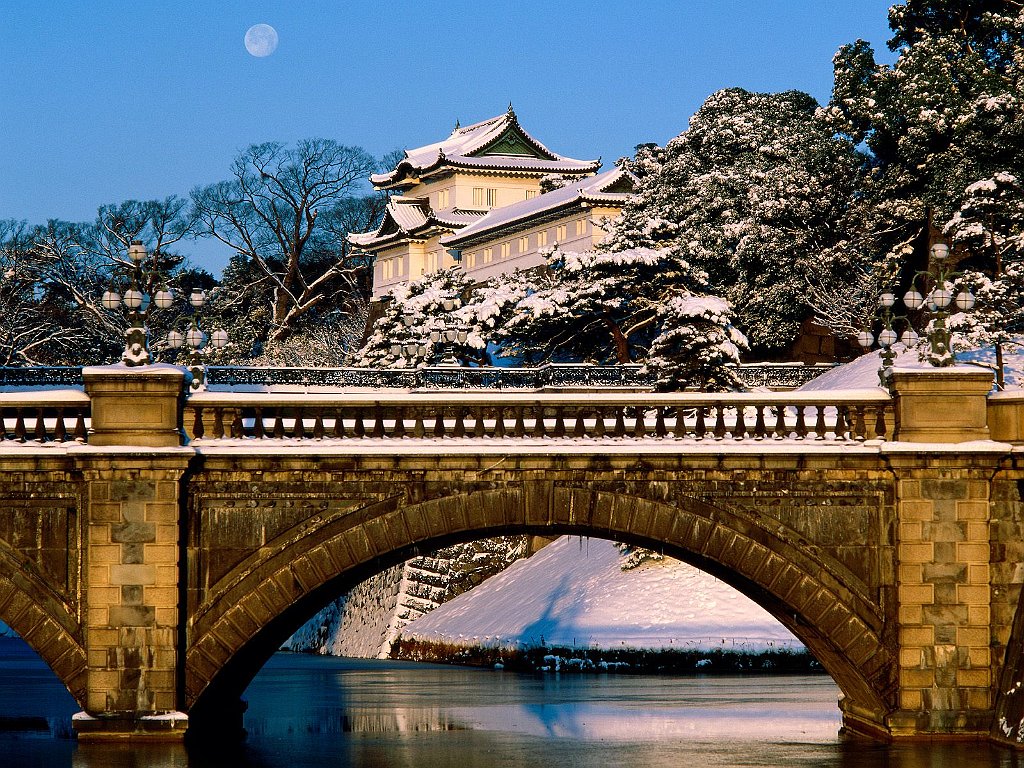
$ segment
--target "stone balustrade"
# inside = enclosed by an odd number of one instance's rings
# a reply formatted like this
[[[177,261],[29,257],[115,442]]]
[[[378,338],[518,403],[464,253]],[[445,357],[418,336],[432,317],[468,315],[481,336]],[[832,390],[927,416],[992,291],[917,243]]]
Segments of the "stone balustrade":
[[[203,442],[252,439],[261,440],[285,439],[300,440],[489,438],[496,439],[650,439],[859,440],[892,439],[895,423],[892,399],[880,389],[830,393],[719,393],[684,394],[510,393],[468,392],[438,394],[420,393],[290,394],[204,392],[191,395],[185,407],[185,427],[191,440]]]

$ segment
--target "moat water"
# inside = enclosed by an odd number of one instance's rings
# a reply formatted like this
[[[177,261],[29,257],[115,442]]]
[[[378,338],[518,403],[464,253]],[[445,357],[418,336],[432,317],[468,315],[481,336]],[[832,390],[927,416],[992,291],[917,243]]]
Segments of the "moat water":
[[[0,639],[0,766],[99,768],[324,768],[339,766],[491,768],[590,768],[628,766],[647,768],[737,766],[936,768],[978,768],[982,766],[1024,766],[1024,754],[983,744],[940,744],[889,747],[839,736],[838,690],[827,676],[747,677],[668,677],[623,675],[536,675],[408,663],[278,654],[266,665],[247,691],[246,742],[193,748],[180,745],[80,745],[70,736],[75,703],[42,661],[19,640]]]

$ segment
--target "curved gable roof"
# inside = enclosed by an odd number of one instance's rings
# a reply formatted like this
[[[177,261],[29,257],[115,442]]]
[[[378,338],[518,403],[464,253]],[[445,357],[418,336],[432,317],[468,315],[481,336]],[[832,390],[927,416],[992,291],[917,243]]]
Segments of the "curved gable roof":
[[[377,188],[385,188],[399,183],[407,178],[414,178],[445,165],[454,167],[499,170],[515,170],[544,173],[594,173],[600,166],[600,160],[579,160],[561,156],[553,152],[523,129],[511,107],[506,113],[465,127],[457,127],[445,140],[404,152],[405,156],[391,172],[371,175],[370,180]]]

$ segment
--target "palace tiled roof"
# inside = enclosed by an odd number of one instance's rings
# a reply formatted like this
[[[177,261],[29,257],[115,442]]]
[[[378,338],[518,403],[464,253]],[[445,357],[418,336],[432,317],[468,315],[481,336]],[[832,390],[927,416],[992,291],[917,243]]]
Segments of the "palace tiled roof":
[[[484,213],[450,208],[433,212],[426,198],[395,196],[389,200],[381,224],[375,231],[362,233],[352,233],[348,235],[349,241],[359,247],[381,246],[389,242],[411,237],[430,236],[426,233],[437,227],[448,230],[465,227],[479,219]]]
[[[418,178],[444,167],[490,171],[507,171],[533,173],[592,174],[600,168],[600,160],[579,160],[558,155],[532,137],[519,124],[512,107],[506,113],[466,127],[457,127],[450,136],[442,141],[407,151],[391,172],[371,175],[370,180],[377,188],[386,188],[397,185],[409,178]]]
[[[465,245],[479,239],[486,239],[498,230],[522,228],[531,226],[547,214],[552,214],[579,203],[588,203],[592,205],[622,206],[631,198],[638,179],[628,171],[617,167],[596,176],[584,178],[530,199],[494,209],[455,232],[440,239],[443,246]]]

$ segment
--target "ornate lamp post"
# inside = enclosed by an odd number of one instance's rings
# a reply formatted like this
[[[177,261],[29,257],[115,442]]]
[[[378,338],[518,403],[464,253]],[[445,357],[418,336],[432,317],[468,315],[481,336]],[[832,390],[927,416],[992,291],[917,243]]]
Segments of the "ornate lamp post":
[[[173,329],[168,332],[166,339],[168,346],[177,350],[187,343],[189,350],[187,363],[192,376],[191,388],[195,390],[202,388],[205,382],[205,369],[202,363],[200,352],[206,345],[208,340],[216,350],[224,349],[228,342],[227,332],[221,329],[214,330],[209,339],[199,326],[199,315],[206,298],[205,294],[200,288],[194,288],[188,299],[192,308],[191,324],[184,335]]]
[[[153,362],[146,322],[151,308],[168,309],[173,305],[175,297],[159,274],[157,263],[158,253],[153,251],[153,263],[147,271],[145,264],[148,255],[143,242],[133,240],[129,247],[129,254],[132,264],[127,276],[128,285],[122,296],[113,281],[102,295],[101,302],[106,309],[113,311],[123,306],[128,310],[128,326],[122,360],[127,366],[134,367],[147,365]],[[170,348],[179,348],[186,340],[192,349],[190,364],[193,374],[193,387],[197,389],[196,381],[202,382],[202,367],[199,363],[198,352],[206,343],[206,334],[201,331],[198,324],[198,312],[206,300],[202,290],[195,289],[190,297],[192,312],[191,326],[184,335],[175,330],[169,331],[166,341]],[[213,332],[212,344],[219,349],[227,344],[227,335],[222,329]],[[147,287],[159,285],[151,298],[146,292]]]
[[[438,365],[445,367],[458,367],[460,364],[455,354],[455,343],[464,344],[468,337],[468,329],[462,324],[456,327],[447,327],[442,331],[432,331],[430,337],[432,342],[437,343],[444,342],[443,356]],[[461,306],[461,300],[457,297],[447,296],[442,302],[442,307],[446,313],[450,313]]]
[[[129,367],[147,365],[153,361],[148,345],[148,334],[145,322],[152,304],[161,309],[169,308],[173,302],[173,294],[163,283],[152,298],[143,291],[147,284],[156,282],[156,259],[158,254],[154,252],[154,262],[151,274],[146,274],[142,266],[147,256],[146,248],[140,241],[132,241],[129,247],[129,254],[132,264],[128,277],[129,284],[122,297],[112,281],[100,300],[107,310],[116,310],[123,304],[127,308],[129,325],[126,331],[125,349],[122,355],[122,361]]]
[[[915,311],[925,308],[933,315],[927,333],[929,348],[926,358],[934,367],[947,367],[955,364],[955,357],[951,350],[950,334],[946,325],[951,305],[962,311],[968,311],[974,306],[975,298],[968,290],[959,292],[955,297],[946,285],[958,275],[951,270],[948,262],[949,248],[946,243],[936,242],[930,248],[931,261],[929,270],[916,273],[910,288],[903,297],[903,302],[908,310]],[[882,386],[888,386],[895,356],[891,347],[898,339],[908,348],[918,344],[919,337],[907,319],[895,317],[891,311],[897,300],[891,291],[884,291],[879,297],[883,326],[877,340],[882,349],[882,367],[879,373]],[[858,334],[857,341],[867,351],[876,340],[870,331],[865,329]],[[893,328],[894,320],[902,320],[908,326],[899,338]],[[920,278],[927,295],[920,293],[915,286]]]

